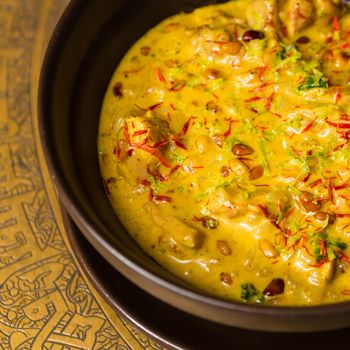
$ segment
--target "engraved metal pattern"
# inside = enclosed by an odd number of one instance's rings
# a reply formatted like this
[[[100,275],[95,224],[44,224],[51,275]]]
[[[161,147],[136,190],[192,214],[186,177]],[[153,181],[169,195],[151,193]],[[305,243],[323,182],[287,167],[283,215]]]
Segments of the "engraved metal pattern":
[[[54,25],[68,0],[0,0],[0,350],[75,350],[79,349],[90,350],[162,349],[159,346],[117,316],[85,280],[78,268],[67,241],[59,211],[58,202],[44,162],[37,131],[36,94],[41,61],[45,47]]]

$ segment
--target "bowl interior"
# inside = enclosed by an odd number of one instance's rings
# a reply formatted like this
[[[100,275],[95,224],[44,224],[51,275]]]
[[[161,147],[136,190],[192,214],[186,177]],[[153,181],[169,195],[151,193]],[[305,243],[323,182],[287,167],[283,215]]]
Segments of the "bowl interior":
[[[142,251],[125,230],[115,215],[104,191],[98,165],[97,142],[97,132],[102,101],[109,81],[120,60],[135,41],[149,29],[165,18],[181,11],[190,11],[197,7],[209,4],[224,2],[223,0],[91,0],[72,0],[58,26],[52,39],[46,56],[41,79],[39,96],[40,126],[43,143],[52,176],[58,187],[62,201],[68,212],[90,242],[109,262],[127,277],[150,293],[175,306],[206,318],[230,325],[263,330],[294,331],[318,330],[339,328],[349,324],[350,304],[309,308],[305,309],[291,308],[269,308],[224,301],[213,298],[199,291],[168,272]],[[337,315],[331,322],[330,314]]]

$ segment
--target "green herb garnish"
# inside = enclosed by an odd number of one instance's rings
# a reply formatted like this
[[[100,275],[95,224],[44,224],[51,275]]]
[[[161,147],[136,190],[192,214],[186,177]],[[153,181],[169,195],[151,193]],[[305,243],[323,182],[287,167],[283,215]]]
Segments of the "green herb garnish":
[[[328,241],[327,240],[327,244],[328,244],[335,247],[341,249],[339,250],[344,250],[346,249],[348,245],[346,243],[339,240],[338,240],[334,242]]]
[[[244,301],[249,302],[253,302],[260,303],[264,302],[264,296],[253,284],[249,283],[245,283],[240,286],[241,288],[241,297]]]
[[[320,74],[316,74],[312,76],[308,76],[303,84],[298,87],[298,91],[304,91],[309,90],[315,88],[328,88],[328,81],[325,77],[318,75]]]

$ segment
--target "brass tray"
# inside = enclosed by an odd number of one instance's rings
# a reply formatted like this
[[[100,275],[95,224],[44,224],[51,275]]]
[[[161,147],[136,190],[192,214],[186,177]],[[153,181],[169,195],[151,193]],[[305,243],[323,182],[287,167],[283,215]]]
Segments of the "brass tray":
[[[118,316],[108,305],[90,284],[80,270],[71,251],[63,224],[57,197],[45,163],[38,135],[37,106],[37,93],[39,76],[43,54],[53,29],[68,0],[0,0],[0,350],[39,350],[43,349],[58,350],[93,350],[162,349],[160,347]]]

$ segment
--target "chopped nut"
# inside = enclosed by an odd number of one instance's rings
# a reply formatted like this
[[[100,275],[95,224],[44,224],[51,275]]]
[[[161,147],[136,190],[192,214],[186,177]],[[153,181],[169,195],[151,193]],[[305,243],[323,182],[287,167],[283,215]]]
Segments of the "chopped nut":
[[[220,170],[221,174],[223,177],[227,177],[231,174],[231,170],[230,168],[226,166],[222,166]]]
[[[313,196],[312,193],[305,191],[303,191],[299,197],[301,203],[306,210],[306,211],[311,212],[317,211],[321,209],[321,208],[320,204],[316,201],[315,201]]]
[[[234,146],[233,144],[232,150],[233,154],[237,156],[237,157],[241,157],[253,154],[254,152],[253,148],[250,147],[250,146],[242,144],[235,144]]]
[[[259,39],[260,40],[264,38],[265,36],[265,34],[263,32],[254,30],[248,30],[243,34],[242,38],[244,42],[250,42],[250,41]]]
[[[223,240],[217,240],[217,247],[221,253],[225,256],[230,256],[232,253],[232,251],[227,241]]]
[[[268,240],[264,239],[263,239],[259,241],[259,246],[264,255],[268,258],[276,258],[278,255],[278,253],[274,245],[271,244]]]
[[[255,180],[262,177],[264,173],[264,168],[261,166],[257,166],[251,169],[249,179],[251,180]]]
[[[123,86],[122,82],[116,82],[116,83],[113,87],[113,93],[115,97],[120,98],[123,96],[123,91],[122,93]]]
[[[227,285],[231,285],[233,281],[232,282],[232,278],[230,274],[228,273],[223,272],[220,274],[220,278],[223,283]]]
[[[206,105],[206,109],[211,112],[213,113],[217,113],[219,110],[219,106],[213,101],[209,101]]]
[[[142,47],[140,51],[142,55],[147,56],[150,54],[151,48],[149,47]]]
[[[207,69],[205,72],[205,77],[206,75],[207,79],[212,80],[218,79],[220,77],[221,73],[219,70],[213,69]]]
[[[266,296],[271,297],[282,294],[284,291],[285,287],[285,283],[283,279],[279,278],[275,279],[274,278],[264,290],[263,293]]]
[[[332,213],[328,213],[328,223],[330,224],[334,224],[334,223],[336,219],[336,215]]]
[[[320,221],[324,221],[328,220],[329,225],[330,224],[333,224],[335,222],[335,218],[336,218],[334,214],[327,213],[327,212],[320,211],[316,213],[315,213],[314,217],[318,220]]]
[[[299,37],[296,41],[296,43],[301,44],[307,44],[311,41],[310,40],[309,38],[305,36],[303,36]]]
[[[328,219],[328,213],[320,211],[320,212],[315,213],[314,217],[318,220],[323,221],[329,220]]]

